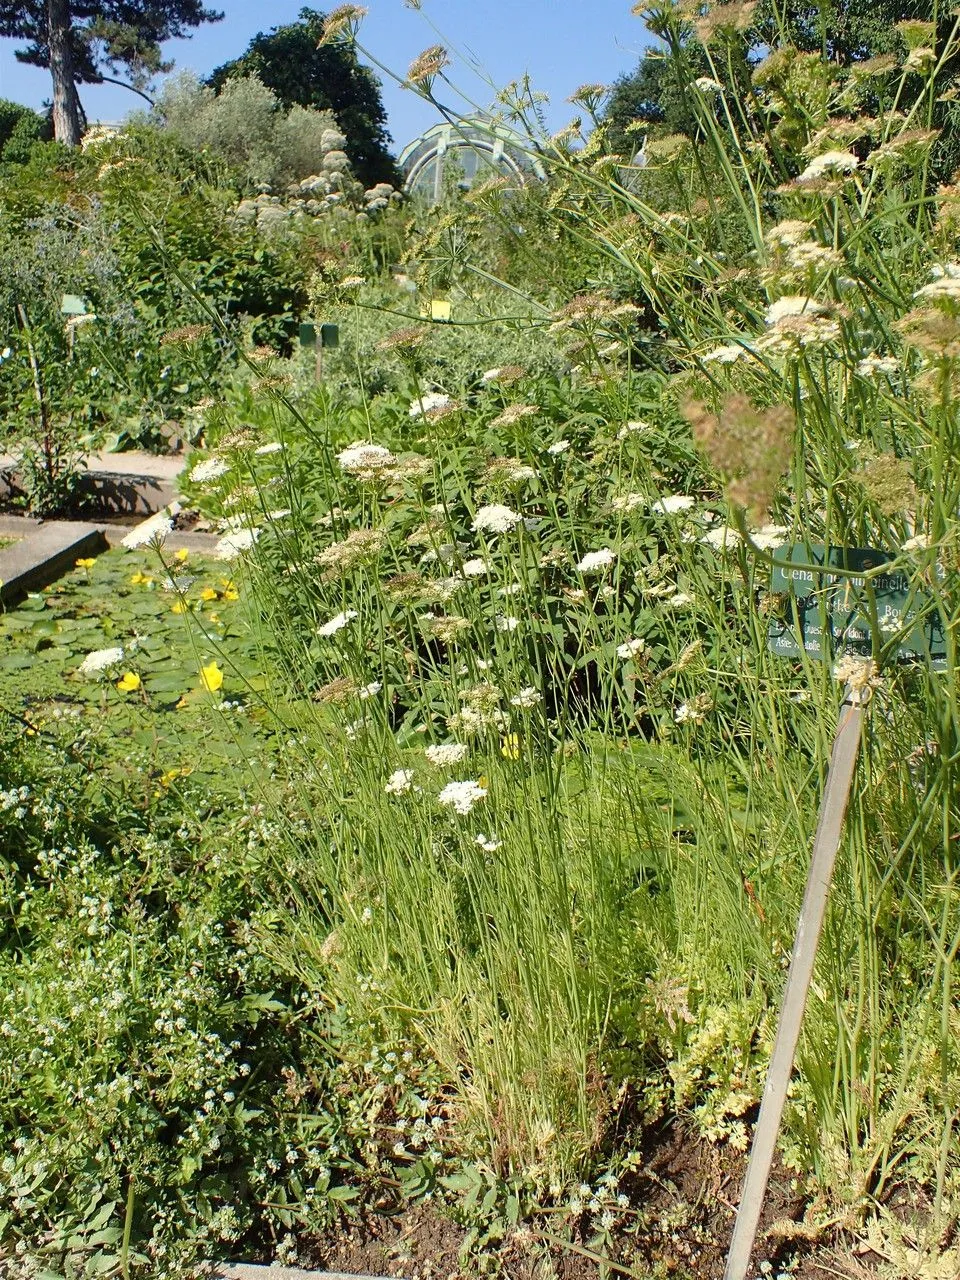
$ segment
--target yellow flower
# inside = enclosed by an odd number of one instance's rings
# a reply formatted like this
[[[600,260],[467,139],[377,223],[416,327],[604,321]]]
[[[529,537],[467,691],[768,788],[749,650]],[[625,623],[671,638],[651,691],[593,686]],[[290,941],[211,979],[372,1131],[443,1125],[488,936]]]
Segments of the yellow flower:
[[[210,587],[205,587],[200,593],[201,600],[206,601],[212,601],[217,599],[218,595],[217,591]]]
[[[138,571],[131,576],[130,581],[131,585],[143,585],[152,586],[153,580],[147,575],[140,571]]]
[[[90,557],[88,558],[80,558],[76,560],[75,565],[76,568],[89,569],[93,567],[95,563],[95,557]]]
[[[189,550],[185,548],[180,548],[174,554],[174,560],[181,564],[187,562],[189,555]]]
[[[188,767],[175,767],[162,774],[159,780],[162,787],[167,788],[178,777],[189,775],[193,771]]]
[[[235,587],[229,587],[224,590],[223,597],[225,601],[234,601],[239,598],[239,594]]]
[[[505,758],[515,760],[520,758],[520,741],[519,736],[515,733],[505,735],[501,742],[501,753]]]
[[[224,676],[216,661],[212,662],[201,668],[200,675],[202,684],[205,689],[211,692],[219,691],[223,683]]]
[[[117,683],[116,688],[122,692],[130,692],[135,691],[141,687],[141,679],[139,675],[131,671],[127,671]]]
[[[176,614],[182,614],[186,612],[187,606],[185,602],[181,600],[179,600],[171,606],[171,613]]]

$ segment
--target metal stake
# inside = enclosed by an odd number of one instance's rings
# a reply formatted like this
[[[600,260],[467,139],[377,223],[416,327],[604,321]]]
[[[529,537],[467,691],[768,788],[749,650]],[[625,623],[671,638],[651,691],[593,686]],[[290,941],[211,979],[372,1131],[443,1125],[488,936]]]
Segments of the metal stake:
[[[858,753],[863,710],[870,693],[847,684],[833,746],[806,885],[775,1040],[723,1280],[746,1280],[771,1168],[811,980]]]

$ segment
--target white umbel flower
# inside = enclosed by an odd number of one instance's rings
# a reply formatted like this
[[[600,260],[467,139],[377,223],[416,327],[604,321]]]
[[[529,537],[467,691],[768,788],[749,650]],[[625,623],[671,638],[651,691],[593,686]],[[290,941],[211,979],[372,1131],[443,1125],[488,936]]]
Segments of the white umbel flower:
[[[449,395],[437,392],[429,392],[424,394],[411,404],[409,410],[409,417],[425,416],[433,411],[445,409],[453,403]]]
[[[157,513],[141,523],[122,538],[122,545],[128,549],[135,549],[151,544],[162,544],[173,528],[173,521],[165,511]]]
[[[250,550],[259,536],[260,530],[255,528],[240,529],[227,533],[219,540],[214,549],[213,554],[217,559],[230,559],[242,552]]]
[[[429,764],[435,768],[441,768],[450,767],[459,763],[465,758],[469,751],[469,745],[461,743],[448,743],[431,745],[425,748],[425,756]]]
[[[800,295],[785,295],[772,303],[768,308],[765,319],[768,326],[773,326],[785,319],[799,317],[813,317],[823,314],[825,307],[815,299]]]
[[[194,466],[189,475],[189,479],[192,483],[203,484],[218,478],[227,473],[230,469],[229,465],[222,459],[214,456],[203,460]]]
[[[348,625],[350,622],[358,617],[358,613],[354,610],[347,610],[337,614],[324,624],[317,628],[317,634],[322,637],[330,637]]]
[[[476,781],[470,780],[458,782],[451,782],[442,789],[438,796],[438,803],[446,807],[452,808],[456,813],[465,816],[469,814],[473,807],[487,797],[487,790]]]
[[[576,566],[577,570],[583,573],[590,573],[601,572],[612,565],[616,559],[616,553],[609,548],[602,548],[598,550],[586,553]]]
[[[799,182],[814,181],[825,177],[851,173],[859,167],[859,160],[852,152],[846,151],[833,150],[824,153],[813,159],[799,176]]]
[[[520,523],[521,517],[509,508],[499,504],[491,504],[482,507],[477,510],[473,523],[473,530],[478,532],[497,533],[509,532]]]
[[[510,698],[510,704],[515,707],[521,709],[531,709],[540,703],[542,699],[541,694],[532,686],[528,686],[521,689],[518,694]]]
[[[399,795],[409,793],[413,788],[414,771],[409,769],[398,769],[391,774],[384,787],[385,793],[393,795]]]
[[[343,471],[362,480],[376,479],[382,476],[385,471],[395,463],[395,456],[388,448],[368,442],[356,442],[337,454],[337,460]]]
[[[93,651],[86,656],[78,669],[78,673],[82,675],[90,675],[99,673],[108,668],[118,664],[124,659],[124,651],[122,647],[112,647],[100,650]]]
[[[696,499],[689,495],[668,495],[652,504],[651,511],[659,515],[674,515],[688,510],[696,506]]]

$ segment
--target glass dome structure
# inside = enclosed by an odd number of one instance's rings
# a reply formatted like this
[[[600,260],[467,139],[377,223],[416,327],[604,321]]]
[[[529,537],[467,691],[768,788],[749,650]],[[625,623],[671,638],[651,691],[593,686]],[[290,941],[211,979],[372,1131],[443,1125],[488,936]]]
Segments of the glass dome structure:
[[[467,119],[459,122],[442,122],[428,129],[404,149],[398,160],[404,176],[404,189],[408,195],[421,198],[432,204],[440,200],[446,178],[455,173],[458,185],[465,189],[491,176],[502,176],[521,186],[532,177],[543,179],[543,168],[521,150],[514,135],[506,128],[493,122]]]

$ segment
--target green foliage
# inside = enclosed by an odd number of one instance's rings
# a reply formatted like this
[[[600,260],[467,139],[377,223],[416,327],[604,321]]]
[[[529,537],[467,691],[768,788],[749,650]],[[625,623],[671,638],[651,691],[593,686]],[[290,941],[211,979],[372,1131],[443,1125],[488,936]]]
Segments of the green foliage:
[[[23,164],[35,142],[46,140],[51,136],[49,122],[45,117],[29,108],[4,100],[0,100],[0,164]]]
[[[377,81],[370,69],[361,65],[350,47],[340,44],[319,45],[325,15],[309,8],[302,8],[297,21],[254,36],[245,54],[215,69],[207,82],[220,94],[234,78],[255,77],[272,91],[285,109],[299,107],[332,113],[347,139],[346,150],[359,180],[368,188],[382,181],[399,186],[399,174],[387,148],[390,140],[386,130],[386,118]],[[304,119],[291,113],[291,119]]]

